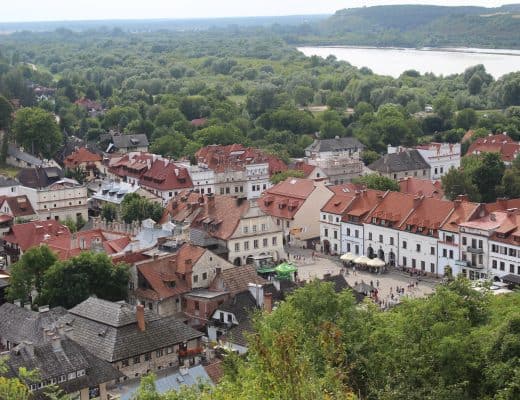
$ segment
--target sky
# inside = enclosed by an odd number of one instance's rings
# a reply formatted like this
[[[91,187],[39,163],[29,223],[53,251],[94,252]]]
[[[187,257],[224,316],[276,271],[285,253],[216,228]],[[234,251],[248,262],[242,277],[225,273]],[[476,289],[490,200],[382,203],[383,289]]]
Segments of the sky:
[[[1,0],[0,15],[0,22],[43,21],[118,19],[184,18],[210,18],[244,16],[270,16],[316,14],[331,14],[339,9],[354,7],[387,4],[407,4],[468,5],[474,5],[491,7],[518,2],[518,0],[501,1],[489,0],[412,0],[382,1],[376,0],[243,0],[25,0],[21,1]]]

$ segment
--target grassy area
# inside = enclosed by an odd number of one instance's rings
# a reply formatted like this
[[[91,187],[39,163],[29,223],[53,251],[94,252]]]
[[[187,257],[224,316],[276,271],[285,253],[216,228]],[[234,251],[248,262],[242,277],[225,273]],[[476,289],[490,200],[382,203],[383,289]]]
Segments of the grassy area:
[[[228,99],[232,101],[236,104],[245,104],[246,100],[246,96],[244,95],[231,95],[233,96],[228,96]]]
[[[16,167],[5,165],[1,166],[0,167],[0,175],[6,176],[11,178],[15,178],[18,173],[20,170],[21,169]]]

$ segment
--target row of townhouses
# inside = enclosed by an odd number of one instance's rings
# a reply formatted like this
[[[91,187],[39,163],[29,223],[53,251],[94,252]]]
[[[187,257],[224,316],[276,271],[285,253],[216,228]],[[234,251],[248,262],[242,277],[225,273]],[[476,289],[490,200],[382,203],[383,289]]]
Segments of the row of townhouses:
[[[520,199],[510,200],[500,200],[491,204],[472,203],[462,197],[454,201],[449,201],[417,194],[409,194],[397,192],[383,192],[372,190],[358,190],[347,185],[338,189],[331,188],[335,193],[320,211],[320,239],[324,251],[334,254],[351,253],[355,255],[365,255],[371,258],[378,257],[391,266],[407,269],[413,269],[441,276],[446,272],[446,267],[450,266],[454,274],[462,274],[471,279],[499,279],[510,274],[520,276]]]

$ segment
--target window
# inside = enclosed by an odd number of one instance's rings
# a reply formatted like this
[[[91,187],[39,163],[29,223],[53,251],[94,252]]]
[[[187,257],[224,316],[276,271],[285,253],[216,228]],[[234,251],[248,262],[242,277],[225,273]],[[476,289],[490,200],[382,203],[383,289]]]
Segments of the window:
[[[346,232],[347,236],[350,236],[350,228],[347,228]]]
[[[407,242],[405,241],[402,242],[402,247],[403,249],[407,249]]]
[[[147,353],[146,352],[144,356],[145,360],[146,361],[150,361],[151,359],[151,352]]]
[[[249,242],[247,241],[245,242],[244,243],[244,250],[247,250],[245,251],[249,250]]]
[[[68,374],[68,380],[70,380],[75,379],[77,375],[76,372],[72,372]]]
[[[139,364],[140,362],[140,356],[137,356],[133,358],[133,364]]]
[[[379,242],[382,243],[383,243],[383,235],[379,235]]]
[[[227,314],[227,320],[228,322],[232,322],[232,315],[231,314]]]
[[[509,271],[510,273],[514,273],[515,269],[515,266],[512,264],[510,264],[510,268]]]
[[[259,241],[255,239],[253,242],[253,245],[254,249],[258,249],[259,247]]]
[[[272,244],[273,246],[277,245],[277,237],[272,237]]]
[[[235,247],[235,252],[239,252],[240,250],[240,243],[235,243],[234,249]]]
[[[355,245],[355,254],[358,255],[359,253],[359,245]]]
[[[265,247],[263,248],[268,247],[268,240],[269,239],[265,238],[263,240],[263,247]]]
[[[252,228],[254,229],[252,229],[253,233],[256,233],[257,231],[257,226],[255,225],[254,224]]]
[[[453,250],[450,250],[449,253],[449,258],[452,259],[454,258],[454,254]]]
[[[407,258],[405,257],[403,257],[403,263],[402,261],[403,265],[403,266],[407,266]]]
[[[266,224],[262,224],[261,227],[262,231],[266,231],[267,229],[267,225]]]
[[[204,272],[202,275],[202,279],[205,280],[207,279],[207,272]]]
[[[430,272],[433,273],[435,272],[435,267],[434,263],[431,263],[430,266]]]
[[[173,353],[173,346],[170,346],[166,348],[166,354],[170,354]]]
[[[198,301],[194,301],[194,308],[195,310],[199,310],[200,309],[200,305]]]
[[[248,233],[248,226],[244,226],[243,229],[243,233],[246,234]]]
[[[326,220],[326,214],[323,214],[322,219],[325,220]]]
[[[430,253],[431,255],[435,255],[435,248],[433,247],[430,248]]]
[[[193,282],[196,283],[198,282],[198,275],[194,275],[193,278]]]
[[[412,268],[416,268],[416,259],[412,259]]]
[[[326,227],[324,230],[324,236],[327,237],[328,237],[328,230]]]
[[[480,240],[478,242],[478,247],[479,249],[483,249],[483,242],[484,241]]]
[[[337,233],[339,232],[335,231],[333,233],[334,240],[335,239],[339,238],[338,237]]]
[[[159,349],[161,350],[157,350],[156,353],[156,358],[158,358],[162,357],[164,353],[163,354],[163,349]]]
[[[424,271],[425,269],[425,262],[423,261],[421,261],[421,270]]]
[[[505,270],[505,264],[504,262],[500,262],[500,270],[503,271]]]
[[[421,251],[421,245],[420,244],[416,244],[416,251],[419,252]]]
[[[368,237],[369,240],[372,240],[372,234],[373,233],[369,232]]]
[[[447,249],[443,249],[443,252],[442,253],[444,258],[448,258],[447,257],[448,252]]]
[[[390,244],[389,242],[390,245],[394,245],[394,239],[395,238],[391,237],[389,239]]]
[[[462,237],[462,245],[466,246],[467,244],[467,239],[464,235],[464,237]]]
[[[358,238],[359,238],[359,231],[357,230],[355,230],[355,237]]]

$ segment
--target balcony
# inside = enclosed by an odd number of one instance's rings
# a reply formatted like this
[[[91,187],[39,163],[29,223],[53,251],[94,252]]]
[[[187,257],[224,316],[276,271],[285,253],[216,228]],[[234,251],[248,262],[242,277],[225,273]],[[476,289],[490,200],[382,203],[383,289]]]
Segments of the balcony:
[[[455,263],[455,265],[462,267],[467,267],[469,266],[469,262],[466,260],[456,260]]]
[[[479,248],[468,246],[467,249],[468,252],[475,254],[483,254],[483,249],[481,248]]]
[[[481,264],[468,264],[468,267],[474,269],[478,269],[480,270],[485,268],[485,266]]]

